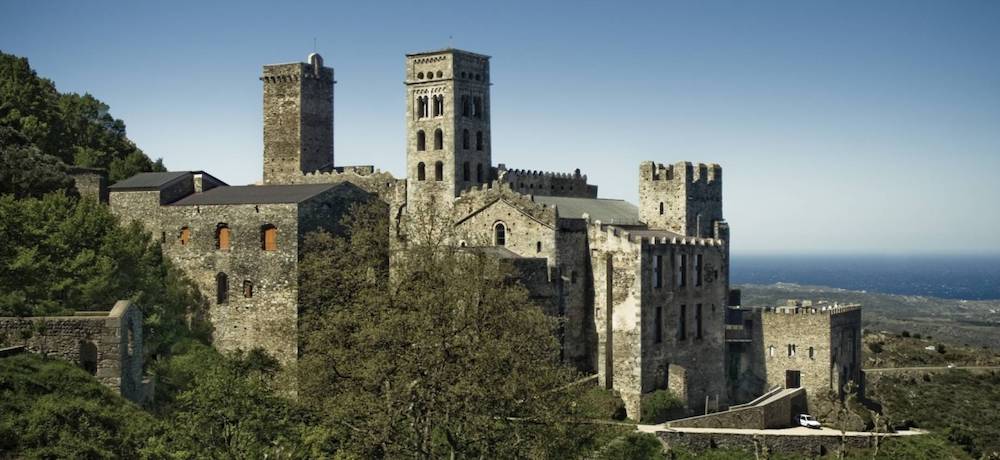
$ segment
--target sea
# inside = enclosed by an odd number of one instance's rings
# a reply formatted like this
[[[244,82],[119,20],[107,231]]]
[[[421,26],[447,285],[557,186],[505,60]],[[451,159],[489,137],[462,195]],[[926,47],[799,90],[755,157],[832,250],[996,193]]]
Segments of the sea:
[[[1000,300],[1000,255],[763,255],[747,255],[733,254],[731,258],[731,284],[771,284],[780,282],[831,287],[853,290],[889,294],[916,295],[952,299],[979,300]]]

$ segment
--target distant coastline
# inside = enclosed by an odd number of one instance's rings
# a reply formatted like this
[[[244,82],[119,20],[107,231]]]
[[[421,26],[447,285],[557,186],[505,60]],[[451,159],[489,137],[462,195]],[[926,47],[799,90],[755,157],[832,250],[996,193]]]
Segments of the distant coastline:
[[[885,294],[926,296],[944,299],[979,300],[1000,300],[1000,255],[890,255],[866,255],[856,256],[824,255],[747,255],[733,254],[731,261],[731,284],[746,284],[769,285],[777,283],[792,283],[802,285],[826,286],[850,290]]]

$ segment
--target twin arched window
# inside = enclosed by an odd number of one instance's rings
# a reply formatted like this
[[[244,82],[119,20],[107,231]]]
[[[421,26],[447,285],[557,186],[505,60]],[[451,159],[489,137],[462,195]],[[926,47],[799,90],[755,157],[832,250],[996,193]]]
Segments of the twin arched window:
[[[426,136],[424,130],[420,130],[417,132],[416,143],[416,149],[419,151],[426,151]]]
[[[444,95],[434,95],[433,98],[433,106],[434,104],[433,113],[434,116],[440,116],[444,114]]]
[[[428,96],[418,96],[416,100],[417,104],[417,118],[424,118],[429,116],[429,111]]]
[[[417,180],[420,181],[424,181],[426,178],[426,174],[425,165],[423,162],[419,162],[417,166]]]

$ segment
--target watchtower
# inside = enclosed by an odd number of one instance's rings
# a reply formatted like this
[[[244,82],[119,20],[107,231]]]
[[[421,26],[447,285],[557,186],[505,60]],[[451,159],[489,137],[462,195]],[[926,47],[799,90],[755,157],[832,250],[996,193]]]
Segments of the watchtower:
[[[407,54],[406,67],[407,184],[408,201],[417,205],[433,201],[444,209],[450,209],[451,203],[461,192],[491,180],[491,169],[489,74],[489,56],[453,49]]]
[[[640,196],[639,214],[642,221],[652,228],[667,230],[687,236],[708,238],[717,237],[715,228],[717,221],[725,232],[722,210],[722,168],[717,164],[701,164],[693,165],[689,162],[681,162],[671,165],[664,165],[648,161],[640,164],[639,192]]]
[[[334,74],[332,68],[324,67],[322,57],[315,52],[307,57],[307,63],[296,63],[265,65],[260,79],[264,82],[263,111],[264,116],[263,131],[264,153],[263,178],[266,184],[290,183],[285,178],[319,170],[332,168],[334,160],[333,133],[333,118]]]

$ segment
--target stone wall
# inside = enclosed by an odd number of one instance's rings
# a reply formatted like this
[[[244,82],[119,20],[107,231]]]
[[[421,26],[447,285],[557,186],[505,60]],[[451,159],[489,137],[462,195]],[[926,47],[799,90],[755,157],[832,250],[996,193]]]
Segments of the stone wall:
[[[839,436],[793,435],[776,435],[770,436],[754,434],[686,432],[674,431],[659,431],[655,433],[668,448],[679,447],[697,452],[702,452],[713,449],[739,449],[751,452],[765,448],[770,452],[776,452],[814,457],[832,454],[844,447],[851,449],[862,449],[874,446],[874,436],[850,436],[843,438]],[[888,438],[883,442],[893,442],[892,438]]]
[[[589,198],[597,198],[598,186],[587,184],[587,175],[581,175],[580,170],[576,169],[573,173],[560,173],[515,169],[507,169],[504,164],[499,164],[494,174],[499,179],[510,184],[511,188],[521,193],[545,196],[559,196]]]
[[[709,237],[715,235],[714,228],[715,222],[722,221],[722,168],[716,164],[701,164],[693,165],[689,162],[682,162],[666,166],[647,161],[640,165],[639,185],[640,205],[640,220],[652,228],[669,230],[685,236]]]
[[[264,83],[263,98],[264,127],[263,131],[264,151],[264,170],[263,179],[266,184],[286,183],[282,177],[300,175],[304,173],[332,167],[334,159],[333,146],[333,90],[334,78],[333,69],[323,66],[322,59],[314,53],[311,63],[295,63],[264,66],[261,79]]]
[[[740,407],[721,412],[671,421],[666,424],[670,427],[707,428],[773,429],[790,427],[795,425],[795,418],[798,414],[806,412],[807,403],[805,390],[801,388],[794,390],[777,393],[761,401],[757,404]]]
[[[81,197],[89,197],[100,203],[108,203],[108,182],[107,171],[101,168],[89,168],[74,166],[70,166],[68,173],[74,180],[75,186]]]
[[[61,359],[79,365],[96,377],[99,381],[128,399],[135,401],[143,399],[142,375],[143,357],[142,312],[127,300],[116,303],[110,312],[81,312],[74,316],[40,317],[0,317],[0,347],[7,345],[23,345],[29,351]]]

